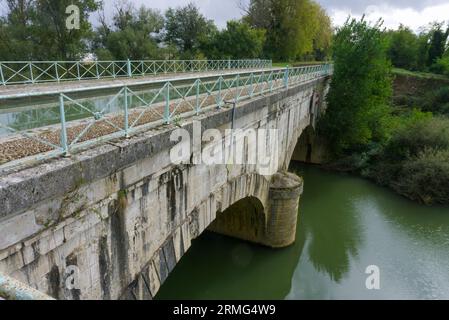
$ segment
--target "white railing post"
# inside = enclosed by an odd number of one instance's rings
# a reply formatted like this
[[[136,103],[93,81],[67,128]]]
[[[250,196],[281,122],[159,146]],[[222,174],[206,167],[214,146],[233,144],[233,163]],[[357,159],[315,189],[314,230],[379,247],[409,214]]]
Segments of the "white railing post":
[[[77,68],[77,72],[78,80],[81,80],[80,69],[80,64],[78,61],[76,64]]]
[[[166,124],[170,124],[170,82],[167,82],[166,85],[165,100],[164,116],[164,120]]]
[[[127,59],[127,63],[128,77],[131,78],[132,78],[132,70],[131,63],[130,59]]]
[[[125,108],[124,113],[125,118],[124,121],[124,129],[125,137],[128,138],[129,136],[129,114],[128,95],[128,89],[125,85],[124,90],[124,110]]]
[[[284,84],[285,88],[289,89],[288,88],[289,84],[289,67],[288,64],[285,70],[284,79]]]
[[[64,102],[64,98],[63,94],[60,94],[59,108],[60,112],[61,130],[60,137],[61,141],[61,145],[63,153],[63,155],[67,156],[69,151],[68,149],[67,130],[66,126],[65,109]]]
[[[58,84],[60,81],[58,69],[58,63],[56,62],[55,61],[54,65],[56,77]]]
[[[97,79],[101,79],[100,78],[99,68],[98,61],[93,62],[95,63],[96,69]]]
[[[195,107],[196,115],[199,115],[200,111],[200,81],[198,78],[196,81],[196,103]]]
[[[2,85],[6,85],[6,84],[3,71],[3,65],[4,64],[0,63],[0,77]]]
[[[33,72],[32,64],[30,61],[29,65],[30,77],[31,82],[34,83],[34,79]]]
[[[222,76],[220,76],[218,82],[219,80],[219,98],[218,109],[221,109],[222,105],[222,80],[223,80]]]

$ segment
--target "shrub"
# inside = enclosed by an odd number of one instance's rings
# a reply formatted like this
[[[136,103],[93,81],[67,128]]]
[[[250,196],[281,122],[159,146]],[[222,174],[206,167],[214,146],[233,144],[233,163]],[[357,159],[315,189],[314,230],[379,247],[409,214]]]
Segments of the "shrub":
[[[449,119],[442,117],[434,117],[430,118],[423,115],[421,119],[409,120],[409,123],[405,124],[394,133],[390,141],[384,151],[384,156],[386,160],[395,161],[399,161],[418,156],[422,152],[427,149],[440,150],[449,150]]]
[[[389,186],[401,194],[411,199],[427,204],[449,204],[449,119],[444,117],[430,117],[423,113],[417,113],[411,117],[403,120],[403,122],[394,133],[388,144],[376,155],[372,157],[365,171],[365,175],[373,179],[379,184]]]
[[[433,73],[441,74],[449,76],[449,55],[446,56],[438,59],[435,64],[434,64],[430,67],[430,71],[435,72]]]
[[[426,204],[449,204],[449,150],[437,150],[429,148],[420,153],[418,156],[407,160],[403,163],[399,174],[397,180],[391,183],[392,186],[397,192],[410,198]]]

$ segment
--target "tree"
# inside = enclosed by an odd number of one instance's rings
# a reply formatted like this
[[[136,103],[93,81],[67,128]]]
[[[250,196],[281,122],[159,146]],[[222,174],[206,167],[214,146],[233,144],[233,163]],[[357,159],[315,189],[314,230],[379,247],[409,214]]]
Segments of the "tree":
[[[390,73],[390,64],[387,58],[387,51],[388,45],[385,34],[381,28],[381,21],[372,26],[363,19],[359,20],[349,20],[338,30],[333,43],[333,54],[335,69],[328,97],[328,109],[320,125],[322,132],[328,137],[336,155],[346,151],[361,148],[372,142],[384,142],[388,135],[388,125],[391,113],[389,102],[392,91],[392,85]]]
[[[251,28],[247,23],[240,21],[229,21],[225,30],[213,33],[202,41],[201,49],[208,59],[252,59],[261,57],[265,39],[265,30]]]
[[[200,13],[198,8],[193,4],[191,3],[186,6],[175,9],[172,8],[168,9],[165,15],[165,35],[164,40],[168,46],[175,45],[181,53],[182,57],[190,58],[198,56],[201,43],[202,40],[206,38],[209,33],[216,32],[216,27],[212,21],[207,19]]]
[[[0,52],[4,58],[15,60],[54,60],[77,59],[86,53],[87,45],[87,41],[92,35],[91,25],[88,19],[90,14],[96,10],[99,5],[99,1],[95,0],[7,0],[7,13],[5,17],[1,19],[0,26]],[[67,16],[66,9],[69,5],[76,5],[79,9],[80,17],[80,29],[69,29],[66,25]]]
[[[332,39],[333,32],[331,19],[323,8],[315,3],[316,16],[317,22],[316,28],[316,32],[315,36],[313,40],[314,59],[320,61],[326,60],[330,56]]]
[[[124,60],[125,59],[151,59],[162,58],[162,51],[159,46],[160,39],[157,36],[163,28],[164,24],[164,19],[162,15],[159,11],[147,8],[143,6],[136,10],[131,2],[123,1],[115,7],[112,26],[109,26],[105,20],[103,15],[100,15],[101,26],[97,28],[97,35],[93,45],[93,48],[98,58],[107,60],[114,59]]]
[[[428,66],[433,65],[436,61],[442,57],[444,53],[446,48],[446,44],[449,34],[449,27],[446,32],[442,30],[443,23],[434,23],[431,29],[430,34],[431,34],[430,39],[430,43],[428,57]]]
[[[34,12],[34,1],[30,0],[7,0],[6,4],[7,12],[6,16],[0,18],[0,55],[3,60],[27,60],[33,58],[34,45],[31,39],[31,30],[30,26],[31,22],[31,17]]]
[[[419,38],[410,28],[400,25],[399,29],[395,31],[390,31],[389,34],[390,45],[388,53],[393,65],[400,68],[406,68],[404,69],[414,70],[418,68],[418,60],[420,47]]]
[[[314,0],[251,0],[248,6],[244,8],[246,15],[244,18],[252,27],[265,29],[267,33],[267,41],[264,49],[265,55],[276,60],[293,60],[300,56],[313,53],[316,50],[321,50],[328,49],[332,32],[329,18],[323,9]]]
[[[66,60],[79,59],[86,51],[87,45],[85,40],[92,36],[92,30],[91,25],[88,19],[90,14],[99,8],[99,2],[95,0],[36,0],[36,13],[32,23],[36,29],[34,35],[39,44],[37,55],[42,58],[46,56],[50,59],[61,60]],[[80,29],[68,29],[66,25],[67,14],[65,9],[70,5],[75,5],[79,8],[80,18]]]

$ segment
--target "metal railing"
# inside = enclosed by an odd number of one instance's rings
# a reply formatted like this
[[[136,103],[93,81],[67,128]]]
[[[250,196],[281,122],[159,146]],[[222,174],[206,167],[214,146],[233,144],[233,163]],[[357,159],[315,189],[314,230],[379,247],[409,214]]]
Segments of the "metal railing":
[[[198,72],[239,69],[272,68],[272,60],[145,60],[141,61],[129,60],[122,61],[0,61],[0,85],[29,84],[48,82],[77,81],[99,79],[112,79],[116,78],[154,75],[172,73],[179,73]]]
[[[5,274],[0,273],[0,298],[7,300],[54,300],[54,299],[45,294],[26,285],[20,282],[15,279],[5,275]]]
[[[152,81],[150,89],[134,89],[128,86],[120,86],[115,89],[115,94],[111,95],[100,103],[87,99],[81,99],[75,94],[68,91],[58,94],[58,104],[53,106],[49,110],[39,109],[37,113],[48,118],[44,124],[40,119],[41,127],[30,128],[28,125],[35,113],[17,116],[25,127],[0,123],[0,128],[11,134],[6,138],[0,138],[0,169],[17,165],[26,160],[39,160],[69,154],[98,143],[135,134],[160,125],[173,123],[178,124],[184,118],[197,115],[204,111],[216,108],[220,109],[229,103],[236,104],[242,100],[285,89],[290,86],[331,75],[333,71],[333,65],[322,65],[251,72],[242,72],[230,75],[185,78],[172,81]]]

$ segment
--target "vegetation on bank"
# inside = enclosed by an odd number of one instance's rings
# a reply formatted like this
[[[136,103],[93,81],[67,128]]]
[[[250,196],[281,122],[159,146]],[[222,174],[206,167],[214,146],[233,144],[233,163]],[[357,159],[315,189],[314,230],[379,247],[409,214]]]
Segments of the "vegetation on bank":
[[[319,124],[320,133],[329,138],[329,143],[334,159],[328,166],[332,168],[356,173],[389,187],[402,195],[425,204],[449,204],[449,119],[447,115],[449,99],[449,87],[447,83],[433,77],[419,78],[432,90],[422,90],[426,93],[417,96],[416,92],[398,97],[397,90],[393,99],[392,84],[395,80],[395,90],[402,87],[394,78],[389,57],[388,34],[382,30],[381,22],[371,26],[363,19],[360,21],[350,20],[342,27],[338,29],[334,40],[333,55],[335,63],[335,70],[328,98],[328,111]],[[407,81],[401,85],[413,87],[413,83]],[[396,77],[411,77],[396,72]],[[439,81],[438,86],[432,81]]]
[[[396,30],[389,30],[386,34],[389,45],[388,56],[395,67],[414,71],[438,73],[444,75],[449,75],[449,54],[447,51],[447,41],[449,37],[449,26],[445,26],[443,22],[434,22],[425,27],[421,28],[420,32],[417,34],[407,27],[402,25]]]

